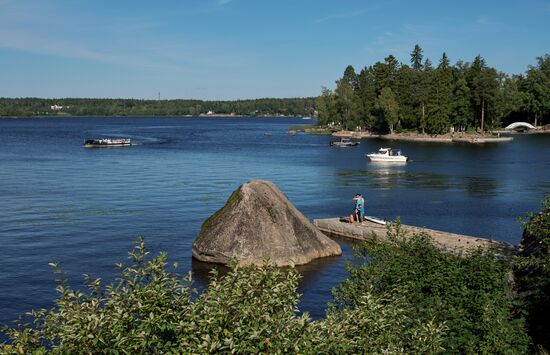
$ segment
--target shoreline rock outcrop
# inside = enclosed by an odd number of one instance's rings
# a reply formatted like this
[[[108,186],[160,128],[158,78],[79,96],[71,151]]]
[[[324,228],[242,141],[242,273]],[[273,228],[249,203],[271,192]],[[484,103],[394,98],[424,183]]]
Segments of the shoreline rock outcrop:
[[[261,264],[268,262],[278,266],[300,265],[305,264],[317,258],[340,255],[342,254],[339,244],[323,234],[294,206],[277,186],[271,182],[259,180],[251,180],[234,191],[224,206],[205,221],[197,238],[193,244],[192,254],[195,259],[207,262],[226,264],[233,258],[237,259],[240,264]]]

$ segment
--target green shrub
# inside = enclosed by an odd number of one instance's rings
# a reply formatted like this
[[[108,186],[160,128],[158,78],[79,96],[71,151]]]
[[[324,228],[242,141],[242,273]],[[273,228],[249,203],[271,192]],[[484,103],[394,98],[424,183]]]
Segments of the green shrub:
[[[523,221],[524,233],[524,239],[521,243],[525,243],[525,239],[534,239],[529,241],[536,245],[539,252],[537,254],[541,255],[545,254],[546,255],[550,253],[550,194],[542,202],[542,211],[536,214],[532,213],[527,213],[527,219]]]
[[[30,312],[35,324],[21,324],[17,327],[3,329],[10,341],[0,346],[1,353],[191,353],[231,352],[244,353],[271,353],[406,352],[414,350],[430,353],[439,348],[444,327],[433,322],[421,323],[411,319],[404,313],[406,301],[400,298],[388,306],[368,292],[357,299],[357,308],[330,312],[325,320],[312,321],[306,313],[298,317],[297,305],[299,298],[296,292],[299,279],[297,271],[293,269],[284,271],[270,266],[257,267],[232,265],[229,272],[222,277],[213,270],[208,289],[198,296],[193,289],[190,275],[183,277],[167,270],[166,253],[148,261],[143,239],[130,254],[131,263],[126,266],[119,265],[120,276],[116,283],[103,288],[100,280],[87,277],[88,291],[82,292],[69,288],[63,278],[58,279],[58,298],[53,309]],[[63,274],[54,263],[58,275]]]
[[[506,261],[498,260],[493,253],[479,250],[468,255],[461,256],[442,251],[430,243],[428,235],[405,235],[397,228],[389,232],[390,243],[380,241],[374,236],[356,248],[356,253],[362,263],[346,266],[351,277],[344,281],[335,291],[335,302],[332,309],[353,309],[362,295],[368,292],[390,304],[396,299],[403,299],[408,302],[402,302],[404,322],[428,324],[432,322],[445,325],[448,329],[443,339],[442,346],[448,352],[471,353],[527,353],[529,341],[522,318],[514,316],[514,309],[506,276],[510,268]]]
[[[103,290],[99,279],[93,280],[88,277],[89,292],[85,293],[73,290],[67,287],[64,280],[60,280],[57,289],[59,296],[54,308],[30,313],[34,319],[34,326],[22,325],[14,329],[4,329],[10,340],[10,344],[3,344],[2,352],[26,353],[51,351],[57,353],[179,353],[192,351],[196,353],[225,352],[253,353],[260,352],[294,352],[299,343],[294,342],[301,336],[301,328],[308,325],[307,316],[296,317],[298,273],[294,270],[283,272],[273,267],[240,267],[235,264],[226,276],[220,277],[214,270],[208,290],[194,298],[190,275],[183,277],[166,270],[166,254],[162,253],[151,261],[146,259],[147,252],[142,240],[130,254],[131,264],[124,267],[120,265],[121,275],[116,284],[108,286]]]
[[[516,291],[526,318],[529,333],[540,352],[550,352],[550,323],[548,319],[550,312],[550,195],[542,201],[542,211],[536,214],[529,213],[527,220],[523,221],[524,233],[522,241],[523,249],[521,255],[514,258],[513,266]]]

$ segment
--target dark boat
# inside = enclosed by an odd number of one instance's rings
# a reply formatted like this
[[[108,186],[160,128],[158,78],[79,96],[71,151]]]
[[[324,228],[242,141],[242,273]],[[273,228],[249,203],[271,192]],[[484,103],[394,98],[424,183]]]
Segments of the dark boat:
[[[132,145],[131,140],[130,138],[103,138],[99,139],[89,139],[85,141],[84,146],[85,147],[89,148],[100,147],[121,147],[130,146]]]
[[[359,144],[359,142],[353,141],[352,141],[349,139],[345,138],[341,138],[340,141],[334,141],[330,143],[330,146],[337,147],[350,147],[355,146]]]

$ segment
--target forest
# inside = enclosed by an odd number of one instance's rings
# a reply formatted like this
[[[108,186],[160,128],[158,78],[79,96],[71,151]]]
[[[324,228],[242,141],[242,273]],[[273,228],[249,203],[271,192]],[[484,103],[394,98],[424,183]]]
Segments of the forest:
[[[210,101],[181,99],[171,100],[108,99],[90,98],[67,98],[55,99],[33,98],[0,98],[0,116],[40,116],[57,115],[80,116],[175,116],[183,115],[198,116],[210,112],[218,114],[253,116],[310,116],[314,114],[316,98],[286,98],[280,99],[270,98],[228,101]]]
[[[509,75],[489,66],[483,56],[477,55],[472,62],[457,61],[453,66],[444,52],[435,67],[429,59],[424,57],[422,48],[416,44],[410,55],[410,65],[400,62],[391,54],[382,61],[361,69],[358,74],[350,64],[345,70],[342,78],[338,79],[334,91],[324,87],[317,102],[318,124],[339,126],[349,130],[366,130],[391,133],[405,131],[433,134],[443,134],[451,132],[474,131],[482,132],[501,127],[516,121],[526,121],[536,126],[550,123],[550,54],[538,57],[536,65],[528,67],[524,74]]]

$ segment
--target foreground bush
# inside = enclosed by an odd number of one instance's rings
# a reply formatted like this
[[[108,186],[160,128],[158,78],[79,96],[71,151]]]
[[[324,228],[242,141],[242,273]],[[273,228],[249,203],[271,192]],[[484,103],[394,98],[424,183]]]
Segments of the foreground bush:
[[[513,305],[507,276],[510,269],[509,261],[497,260],[492,253],[479,251],[463,257],[444,252],[434,247],[424,235],[404,236],[397,226],[390,234],[391,243],[383,243],[373,238],[361,244],[357,251],[359,262],[347,267],[350,275],[334,292],[335,297],[324,319],[312,321],[307,314],[299,315],[297,287],[300,277],[295,269],[283,270],[268,266],[261,267],[232,265],[228,273],[222,276],[213,270],[208,288],[200,294],[193,290],[191,276],[181,276],[169,270],[165,253],[150,260],[142,239],[131,252],[129,266],[119,265],[121,275],[114,284],[103,286],[99,279],[87,278],[88,290],[80,291],[69,288],[59,269],[58,296],[53,309],[31,312],[33,324],[3,329],[9,341],[0,346],[1,353],[258,353],[302,353],[307,354],[330,353],[527,353],[529,344],[521,314]]]
[[[550,195],[543,200],[541,213],[533,214],[528,214],[528,218],[523,222],[524,230],[522,241],[522,250],[519,256],[514,258],[514,274],[516,287],[522,307],[525,313],[529,333],[540,352],[550,352],[550,324],[549,320],[550,312]]]
[[[295,270],[282,271],[273,267],[234,266],[221,278],[214,270],[208,289],[200,295],[194,294],[190,276],[182,277],[167,270],[166,255],[162,254],[149,261],[142,240],[130,254],[131,262],[127,267],[120,266],[121,276],[115,284],[103,288],[100,280],[88,278],[88,292],[82,292],[66,287],[66,280],[60,279],[57,289],[59,296],[53,309],[32,312],[33,325],[20,325],[14,329],[3,329],[10,341],[0,347],[2,353],[184,353],[208,353],[213,352],[266,353],[403,352],[417,351],[431,353],[439,350],[444,326],[431,322],[423,323],[409,319],[404,313],[406,301],[400,298],[388,305],[366,292],[358,298],[356,308],[339,312],[330,312],[326,320],[312,321],[307,314],[297,316],[298,296],[296,292],[299,276]]]
[[[57,289],[59,296],[53,309],[33,312],[34,327],[22,326],[7,331],[12,345],[3,345],[3,351],[29,353],[34,351],[43,352],[50,350],[57,353],[98,353],[109,352],[132,353],[178,353],[191,351],[201,353],[216,351],[258,352],[263,351],[287,351],[294,347],[293,340],[299,336],[300,328],[306,324],[306,320],[295,316],[295,309],[298,299],[296,292],[298,276],[295,271],[284,273],[274,268],[234,267],[223,279],[214,273],[208,290],[194,299],[191,284],[191,276],[183,277],[167,270],[166,255],[162,254],[151,260],[146,260],[147,252],[142,241],[130,254],[132,263],[125,267],[120,266],[121,274],[117,283],[102,289],[99,280],[88,280],[90,292],[85,293],[69,289],[61,279]]]
[[[514,315],[515,309],[510,295],[511,291],[506,275],[510,269],[509,263],[496,258],[492,252],[477,251],[469,255],[461,256],[444,252],[431,244],[427,235],[406,236],[399,229],[398,225],[388,234],[392,243],[382,242],[373,237],[356,249],[356,255],[364,262],[347,267],[351,277],[343,282],[339,288],[335,290],[335,301],[331,308],[343,310],[356,308],[356,301],[366,292],[370,292],[378,299],[391,301],[396,298],[408,300],[402,306],[403,315],[409,319],[404,322],[412,322],[444,324],[448,329],[441,345],[447,352],[468,353],[524,353],[528,351],[529,339],[525,331],[523,320],[519,317]]]

